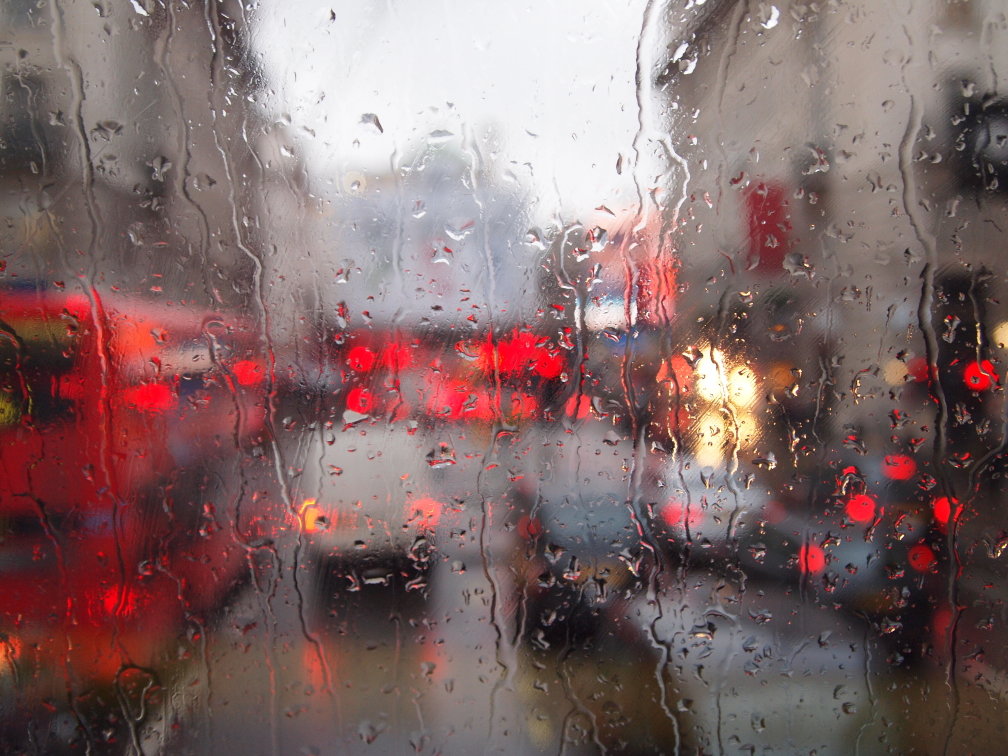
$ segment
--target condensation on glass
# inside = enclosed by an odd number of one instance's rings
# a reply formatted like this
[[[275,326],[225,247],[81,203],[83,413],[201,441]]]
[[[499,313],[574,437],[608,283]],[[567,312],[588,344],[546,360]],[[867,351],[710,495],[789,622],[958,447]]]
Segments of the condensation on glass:
[[[999,1],[620,0],[542,4],[115,0],[7,0],[0,14],[0,751],[12,754],[797,754],[996,753],[1004,737],[1008,689],[1005,506],[1008,176],[1008,12]]]

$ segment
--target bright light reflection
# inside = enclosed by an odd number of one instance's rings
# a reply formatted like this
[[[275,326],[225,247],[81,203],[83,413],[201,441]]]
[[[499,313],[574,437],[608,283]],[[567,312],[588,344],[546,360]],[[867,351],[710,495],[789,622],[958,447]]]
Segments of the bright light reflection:
[[[746,366],[731,367],[726,363],[724,369],[727,374],[727,398],[730,404],[737,408],[748,408],[755,402],[758,395],[758,385],[755,374]],[[703,398],[709,401],[719,401],[723,398],[722,378],[718,366],[710,357],[709,351],[696,364],[696,391]],[[724,356],[716,349],[712,352],[718,362],[724,362]]]

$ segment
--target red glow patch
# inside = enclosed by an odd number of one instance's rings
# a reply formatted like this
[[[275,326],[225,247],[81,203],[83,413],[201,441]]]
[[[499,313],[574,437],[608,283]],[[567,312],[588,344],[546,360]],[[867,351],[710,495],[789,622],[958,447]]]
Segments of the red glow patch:
[[[905,455],[887,455],[881,468],[883,473],[889,479],[902,481],[909,480],[915,474],[917,467],[913,459]]]
[[[385,347],[382,354],[382,361],[386,368],[394,372],[398,372],[409,368],[413,362],[413,357],[411,349],[405,346],[398,344],[392,344]]]
[[[927,545],[919,544],[908,550],[908,556],[911,567],[918,572],[926,572],[930,570],[936,562],[936,558],[932,550]]]
[[[948,497],[940,497],[932,503],[934,519],[942,526],[947,525],[951,514],[951,504]],[[957,500],[953,499],[952,502],[958,504]]]
[[[584,419],[589,413],[591,405],[591,400],[589,396],[582,394],[578,403],[576,415],[577,419]],[[565,405],[565,413],[569,416],[575,416],[575,408],[576,396],[571,396],[567,401]]]
[[[538,402],[535,396],[516,392],[512,397],[512,418],[516,420],[533,418],[537,415],[539,407]]]
[[[492,421],[494,417],[493,405],[489,393],[481,388],[474,389],[464,382],[444,379],[432,393],[428,405],[428,412],[436,417],[446,418],[454,420],[465,419],[469,420]]]
[[[931,627],[933,643],[936,647],[944,647],[950,632],[955,615],[948,607],[940,607],[935,610],[931,622]]]
[[[967,366],[964,372],[964,381],[968,389],[976,391],[985,391],[989,389],[998,382],[997,376],[991,362],[984,359],[982,363],[974,362]]]
[[[257,385],[265,381],[266,375],[263,366],[252,360],[240,360],[235,363],[232,370],[239,384],[243,386],[252,386]]]
[[[496,344],[497,360],[497,368],[502,375],[509,376],[533,371],[544,378],[554,379],[560,376],[565,363],[563,356],[558,350],[551,350],[546,339],[540,340],[532,333],[515,331],[509,339],[503,339]],[[494,373],[494,351],[492,343],[487,343],[480,351],[479,364],[485,373]]]
[[[919,383],[927,381],[929,376],[930,370],[927,361],[922,358],[918,357],[910,360],[907,364],[907,374],[913,382]]]
[[[688,518],[681,502],[674,499],[668,502],[660,511],[660,516],[662,520],[667,526],[684,528],[687,523],[691,529],[701,525],[704,519],[704,514],[702,508],[698,505],[689,505]]]
[[[824,570],[826,563],[825,553],[823,549],[813,544],[801,547],[799,554],[799,563],[803,571],[813,574],[819,573]]]
[[[520,536],[526,539],[531,539],[540,535],[543,531],[543,527],[539,519],[534,517],[531,518],[527,515],[523,515],[519,521],[517,528]]]
[[[127,404],[142,411],[158,413],[168,410],[174,402],[171,390],[163,384],[145,384],[127,390],[124,394],[124,399]]]
[[[370,389],[366,388],[354,388],[347,393],[346,409],[362,414],[367,414],[371,409],[373,405],[373,399]]]
[[[852,521],[859,523],[867,523],[872,521],[875,516],[875,501],[869,496],[864,494],[860,494],[851,497],[845,506],[845,511]]]
[[[441,512],[444,507],[442,503],[435,500],[429,497],[424,497],[417,500],[410,505],[409,512],[408,523],[415,525],[421,530],[431,532],[436,528]]]
[[[123,595],[120,597],[120,590],[114,586],[101,592],[95,597],[100,608],[101,615],[91,617],[96,621],[100,621],[102,615],[111,617],[119,615],[130,616],[136,612],[136,598],[131,591],[123,588]]]
[[[57,388],[58,397],[72,401],[78,401],[83,399],[84,393],[83,383],[79,378],[75,378],[69,375],[60,376]]]
[[[762,272],[775,272],[780,270],[785,254],[790,247],[790,237],[792,228],[789,217],[788,200],[786,187],[781,183],[760,181],[749,186],[745,191],[746,216],[748,221],[749,253],[750,263],[754,263]]]
[[[535,363],[535,371],[544,378],[551,379],[559,378],[564,366],[564,362],[562,356],[557,352],[551,352],[545,349],[540,349],[539,354]]]
[[[349,352],[346,359],[348,366],[352,369],[357,371],[366,372],[371,370],[375,362],[376,356],[369,348],[362,346],[354,346]]]

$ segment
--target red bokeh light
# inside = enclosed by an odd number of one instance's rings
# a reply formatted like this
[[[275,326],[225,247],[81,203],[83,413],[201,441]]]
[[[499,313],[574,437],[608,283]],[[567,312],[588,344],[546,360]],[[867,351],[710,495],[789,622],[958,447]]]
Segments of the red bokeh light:
[[[400,344],[394,343],[384,347],[382,354],[382,362],[387,369],[396,372],[409,368],[413,362],[413,357],[411,349]]]
[[[170,388],[163,384],[144,384],[124,391],[124,399],[127,405],[146,412],[160,413],[166,411],[173,405],[174,401]]]
[[[351,369],[362,372],[366,372],[371,370],[375,361],[375,355],[369,348],[362,346],[356,346],[349,350],[346,360]]]
[[[859,494],[851,497],[845,505],[845,512],[851,520],[857,523],[867,523],[872,521],[875,516],[875,500],[869,496],[864,494]]]
[[[783,184],[769,181],[760,181],[749,186],[745,192],[745,213],[748,223],[749,259],[763,273],[775,273],[780,270],[786,253],[790,250],[792,228],[789,215],[787,187]]]
[[[943,647],[947,641],[949,633],[954,616],[953,612],[946,606],[942,606],[935,610],[931,622],[931,628],[933,644],[937,647]]]
[[[813,574],[818,573],[824,570],[826,563],[826,556],[824,550],[820,547],[813,544],[809,544],[806,546],[802,546],[799,553],[799,564],[803,571]]]
[[[266,374],[264,367],[258,363],[252,360],[238,360],[233,367],[233,372],[239,384],[245,386],[255,386],[265,381]]]
[[[363,414],[367,414],[371,409],[373,405],[372,395],[370,389],[358,387],[350,390],[347,395],[346,409]]]
[[[943,532],[946,531],[947,525],[952,514],[952,504],[959,504],[955,498],[951,500],[947,497],[941,497],[933,501],[932,505],[933,509],[933,514],[935,521]]]
[[[929,571],[936,562],[936,558],[934,553],[931,548],[924,544],[917,544],[908,551],[908,556],[911,567],[918,572],[924,572]]]
[[[525,539],[532,539],[540,535],[543,531],[543,526],[539,519],[535,517],[530,517],[527,515],[523,515],[518,522],[517,528],[520,536]]]
[[[964,381],[968,389],[976,391],[985,391],[989,389],[998,382],[994,367],[989,360],[983,360],[982,363],[974,362],[970,363],[966,368],[964,372]]]
[[[493,420],[495,414],[493,400],[488,390],[481,387],[475,388],[465,382],[452,379],[445,379],[435,384],[427,402],[427,411],[431,416],[459,421],[463,419],[488,422]]]
[[[82,399],[84,395],[84,387],[82,379],[78,376],[70,375],[64,375],[59,378],[56,391],[57,394],[60,398],[72,401],[78,401]]]
[[[565,364],[564,357],[558,350],[550,348],[547,340],[539,338],[535,334],[516,330],[509,338],[498,341],[496,345],[497,359],[497,368],[502,375],[509,376],[533,371],[545,379],[554,379],[560,376]],[[480,351],[479,364],[483,371],[489,374],[494,373],[494,351],[492,343],[487,343]]]
[[[660,516],[663,522],[668,526],[682,528],[688,523],[690,529],[695,528],[702,524],[704,517],[704,512],[699,504],[691,504],[688,509],[688,518],[684,510],[684,506],[682,502],[672,499],[660,510]]]
[[[907,374],[912,381],[918,383],[927,381],[930,373],[929,365],[925,359],[920,357],[916,357],[907,362]]]
[[[422,497],[407,506],[408,517],[407,522],[422,531],[431,532],[436,528],[441,512],[445,508],[444,504],[430,497]]]
[[[571,396],[567,401],[565,405],[565,413],[569,416],[576,416],[577,419],[582,419],[588,416],[591,406],[591,398],[585,394],[581,394],[578,402],[577,396]],[[577,401],[577,407],[574,406]]]
[[[902,481],[909,480],[916,473],[917,467],[913,459],[905,455],[898,454],[896,455],[889,455],[885,457],[882,467],[883,475],[889,479]]]

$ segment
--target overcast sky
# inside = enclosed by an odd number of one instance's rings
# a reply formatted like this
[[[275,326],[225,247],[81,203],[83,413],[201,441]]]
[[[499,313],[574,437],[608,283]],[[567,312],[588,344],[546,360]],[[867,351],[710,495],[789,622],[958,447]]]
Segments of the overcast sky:
[[[480,0],[396,0],[385,3],[354,0],[324,4],[314,0],[270,0],[258,6],[255,48],[261,53],[274,95],[268,106],[278,114],[287,113],[301,131],[310,175],[316,180],[340,170],[385,169],[395,148],[405,149],[438,127],[455,133],[464,123],[478,134],[491,125],[501,137],[498,160],[516,161],[515,172],[531,183],[547,214],[556,211],[558,192],[566,217],[603,203],[614,209],[633,206],[636,200],[630,169],[616,174],[617,158],[630,154],[637,125],[635,88],[636,52],[645,0],[538,0],[533,4]],[[385,133],[360,121],[365,113],[376,114]]]

